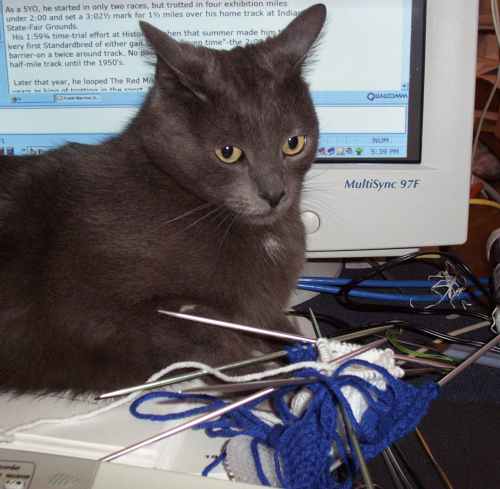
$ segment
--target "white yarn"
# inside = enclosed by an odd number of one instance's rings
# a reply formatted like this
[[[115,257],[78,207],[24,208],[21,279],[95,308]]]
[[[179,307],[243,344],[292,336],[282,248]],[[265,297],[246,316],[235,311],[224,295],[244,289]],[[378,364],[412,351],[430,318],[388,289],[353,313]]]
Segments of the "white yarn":
[[[175,363],[157,372],[150,377],[146,382],[153,382],[166,375],[178,370],[191,369],[199,370],[211,375],[222,381],[232,383],[240,383],[259,380],[290,373],[306,368],[310,368],[330,376],[340,365],[330,362],[337,357],[360,348],[360,345],[339,342],[335,340],[321,340],[317,341],[321,346],[323,358],[332,358],[327,362],[304,361],[278,368],[245,375],[235,376],[228,375],[210,366],[200,362],[191,361]],[[89,412],[66,418],[45,418],[11,428],[0,433],[0,443],[10,443],[14,441],[16,433],[48,424],[59,424],[64,425],[87,420],[103,414],[130,402],[143,393],[139,392],[131,394],[117,401]],[[356,357],[381,366],[385,368],[395,377],[403,377],[404,371],[395,365],[393,351],[389,349],[382,350],[378,349],[372,349]],[[355,366],[345,369],[345,374],[355,375],[369,382],[380,380],[380,375],[376,372]]]
[[[434,280],[438,279],[431,287],[431,292],[436,295],[438,299],[435,303],[425,306],[425,309],[430,309],[439,305],[446,301],[446,302],[450,304],[452,308],[456,308],[459,296],[465,292],[466,292],[466,288],[455,274],[447,270],[445,270],[436,274],[428,276],[428,280]],[[467,309],[471,304],[466,302],[464,299],[459,302],[463,309]],[[447,267],[451,267],[451,264],[447,263]]]
[[[318,351],[318,356],[322,362],[327,363],[333,361],[333,354],[331,346],[329,340],[325,338],[319,338],[316,343],[316,347]]]
[[[312,393],[308,388],[304,388],[299,390],[292,400],[291,405],[291,411],[295,416],[300,417],[303,413],[307,405],[312,398]]]
[[[0,443],[12,443],[15,439],[15,435],[17,432],[24,431],[35,428],[42,425],[51,424],[68,424],[89,419],[105,413],[119,407],[132,401],[143,393],[139,392],[140,393],[133,393],[115,402],[103,401],[107,403],[107,405],[90,411],[89,412],[65,418],[44,418],[27,423],[22,424],[12,428],[0,432]],[[159,379],[171,371],[175,365],[172,365],[153,374],[146,382],[152,382]]]

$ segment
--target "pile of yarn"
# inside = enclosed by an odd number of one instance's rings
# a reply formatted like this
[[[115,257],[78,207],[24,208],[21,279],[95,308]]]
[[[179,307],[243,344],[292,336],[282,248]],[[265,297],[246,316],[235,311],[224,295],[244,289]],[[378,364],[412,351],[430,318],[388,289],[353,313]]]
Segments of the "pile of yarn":
[[[350,441],[346,435],[341,411],[345,413],[356,433],[365,459],[370,460],[394,442],[414,430],[427,411],[430,403],[438,394],[438,386],[431,382],[416,387],[397,378],[379,364],[356,358],[342,364],[331,373],[309,367],[294,372],[294,377],[315,378],[304,387],[290,386],[282,387],[267,396],[276,418],[271,422],[256,409],[263,399],[233,411],[216,420],[204,423],[198,427],[205,429],[208,436],[230,438],[225,451],[216,463],[225,459],[227,469],[237,480],[290,489],[350,489],[360,466]],[[212,396],[160,391],[147,394],[135,400],[129,409],[137,418],[163,421],[183,418],[213,410],[224,405],[225,401]],[[204,402],[202,406],[182,413],[148,414],[139,409],[146,402],[160,398]],[[289,349],[289,362],[314,361],[317,349],[300,346]],[[386,355],[392,350],[378,350]],[[213,467],[213,463],[205,470],[205,474]],[[248,454],[252,455],[250,465]]]

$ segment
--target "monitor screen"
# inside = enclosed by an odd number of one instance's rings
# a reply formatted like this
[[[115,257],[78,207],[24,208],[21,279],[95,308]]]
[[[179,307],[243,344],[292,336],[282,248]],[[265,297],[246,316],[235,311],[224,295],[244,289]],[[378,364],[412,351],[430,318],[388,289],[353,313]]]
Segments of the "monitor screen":
[[[137,109],[153,81],[154,73],[150,53],[138,25],[140,19],[150,22],[177,39],[217,49],[226,49],[260,40],[277,33],[303,9],[317,2],[313,0],[52,0],[41,3],[23,0],[0,0],[0,154],[36,154],[69,141],[88,143],[98,142],[120,131]],[[425,0],[329,0],[327,26],[306,73],[320,120],[321,134],[317,162],[388,162],[413,163],[420,162],[425,19]]]

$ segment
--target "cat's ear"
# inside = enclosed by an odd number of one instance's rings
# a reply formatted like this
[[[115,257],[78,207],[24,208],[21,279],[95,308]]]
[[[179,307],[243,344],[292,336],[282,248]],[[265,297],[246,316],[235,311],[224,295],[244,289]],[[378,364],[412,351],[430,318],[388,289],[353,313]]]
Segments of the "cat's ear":
[[[180,43],[164,32],[150,24],[144,21],[139,22],[142,31],[148,42],[155,52],[158,58],[158,68],[160,71],[160,76],[164,75],[173,76],[188,90],[201,100],[205,101],[206,97],[196,80],[200,80],[200,74],[203,70],[203,60],[200,55],[199,49],[187,43]]]
[[[272,48],[275,54],[286,59],[291,64],[293,68],[301,68],[320,33],[325,23],[327,11],[325,5],[321,4],[316,4],[305,10],[299,15],[276,37],[270,40]]]

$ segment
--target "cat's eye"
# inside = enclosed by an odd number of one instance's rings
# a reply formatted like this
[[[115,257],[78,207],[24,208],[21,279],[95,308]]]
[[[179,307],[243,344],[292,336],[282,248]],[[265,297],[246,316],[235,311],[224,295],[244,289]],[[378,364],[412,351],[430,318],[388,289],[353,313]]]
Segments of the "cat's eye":
[[[306,144],[306,136],[301,135],[299,136],[295,136],[289,137],[285,143],[283,144],[282,149],[283,153],[288,156],[293,156],[297,155],[302,152]]]
[[[227,164],[233,164],[238,162],[241,158],[244,152],[239,148],[235,146],[230,145],[226,145],[226,146],[216,149],[215,153],[219,159],[223,162]]]

